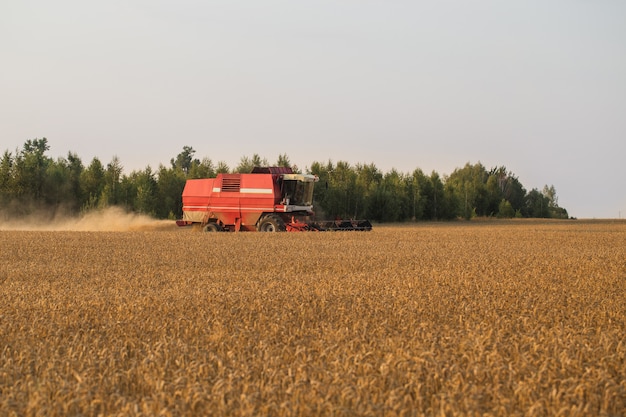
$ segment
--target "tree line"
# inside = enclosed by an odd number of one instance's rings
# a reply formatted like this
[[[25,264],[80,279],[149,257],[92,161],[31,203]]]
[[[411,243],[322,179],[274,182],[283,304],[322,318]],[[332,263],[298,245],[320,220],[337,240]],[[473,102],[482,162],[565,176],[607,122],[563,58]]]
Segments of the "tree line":
[[[503,166],[487,169],[480,163],[466,165],[443,177],[436,172],[426,174],[419,168],[410,173],[402,173],[394,169],[383,173],[373,163],[352,165],[345,161],[313,162],[304,172],[318,175],[320,182],[315,186],[314,203],[318,218],[364,218],[380,222],[424,221],[480,217],[568,218],[568,212],[559,206],[554,185],[527,191],[516,176]],[[0,161],[0,210],[6,216],[22,216],[37,212],[53,216],[61,213],[70,215],[110,206],[120,206],[130,211],[147,214],[159,218],[177,219],[182,216],[181,194],[187,179],[215,177],[218,173],[249,172],[255,166],[288,166],[300,173],[300,168],[292,165],[287,155],[283,154],[272,164],[257,154],[242,157],[237,166],[232,169],[222,160],[216,164],[209,158],[197,159],[193,148],[187,145],[167,166],[162,164],[154,171],[151,166],[125,174],[120,160],[115,156],[106,166],[95,156],[86,167],[76,153],[69,152],[66,157],[52,158],[46,155],[50,148],[46,138],[27,140],[21,149],[4,152]]]

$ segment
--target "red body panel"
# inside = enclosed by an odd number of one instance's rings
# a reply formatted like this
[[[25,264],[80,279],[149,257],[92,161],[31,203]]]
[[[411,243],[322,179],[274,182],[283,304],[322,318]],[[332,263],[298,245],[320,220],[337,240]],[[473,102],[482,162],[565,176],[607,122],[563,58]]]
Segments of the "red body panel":
[[[182,194],[184,221],[196,223],[205,223],[215,218],[223,225],[227,227],[233,227],[237,230],[255,230],[257,221],[263,213],[267,213],[284,211],[284,207],[280,202],[280,188],[277,180],[280,175],[274,174],[258,173],[254,174],[221,174],[215,179],[198,179],[188,180]]]

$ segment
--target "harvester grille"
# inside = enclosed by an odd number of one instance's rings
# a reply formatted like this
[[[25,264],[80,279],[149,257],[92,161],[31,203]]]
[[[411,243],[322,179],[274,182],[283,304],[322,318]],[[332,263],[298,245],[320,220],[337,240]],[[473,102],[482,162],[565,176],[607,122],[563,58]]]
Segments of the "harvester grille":
[[[221,191],[224,192],[239,192],[240,190],[240,176],[225,176],[222,178],[222,182]]]

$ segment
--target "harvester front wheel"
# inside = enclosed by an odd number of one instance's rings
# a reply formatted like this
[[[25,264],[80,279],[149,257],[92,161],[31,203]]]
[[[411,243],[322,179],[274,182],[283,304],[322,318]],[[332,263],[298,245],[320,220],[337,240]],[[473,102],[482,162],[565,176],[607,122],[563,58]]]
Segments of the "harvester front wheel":
[[[278,216],[274,215],[265,216],[261,221],[258,226],[258,231],[263,232],[272,232],[285,231],[286,227],[283,219]]]
[[[223,231],[222,227],[217,223],[214,222],[210,222],[205,225],[203,229],[204,232],[219,232]]]

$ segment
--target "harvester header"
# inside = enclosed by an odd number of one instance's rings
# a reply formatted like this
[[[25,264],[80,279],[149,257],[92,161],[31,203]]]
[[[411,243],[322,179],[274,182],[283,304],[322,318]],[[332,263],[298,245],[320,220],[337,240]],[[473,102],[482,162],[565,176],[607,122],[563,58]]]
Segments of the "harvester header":
[[[288,167],[255,167],[250,174],[220,174],[215,178],[187,180],[182,196],[183,208],[183,218],[176,223],[180,226],[199,225],[207,232],[228,231],[262,231],[267,232],[282,231],[371,230],[371,223],[366,220],[350,220],[314,221],[313,196],[314,185],[319,179],[316,175],[295,173]]]

